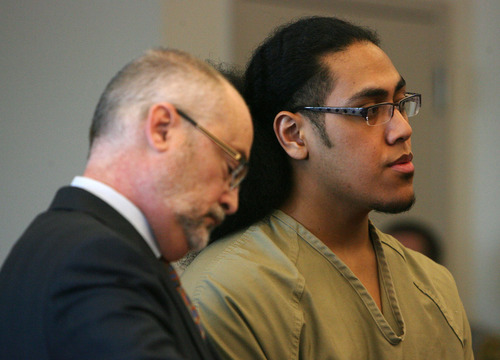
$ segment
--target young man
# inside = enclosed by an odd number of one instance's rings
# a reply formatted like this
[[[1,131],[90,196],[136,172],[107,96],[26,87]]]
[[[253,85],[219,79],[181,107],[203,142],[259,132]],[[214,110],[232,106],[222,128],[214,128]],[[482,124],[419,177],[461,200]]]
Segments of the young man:
[[[71,185],[60,189],[49,209],[37,217],[13,248],[0,273],[0,359],[216,359],[215,351],[203,339],[204,333],[195,323],[185,295],[169,262],[179,259],[189,250],[199,250],[206,245],[211,230],[237,209],[239,184],[245,175],[253,133],[249,110],[238,92],[213,68],[183,52],[157,48],[125,66],[108,84],[95,111],[90,134],[90,155],[83,176],[75,178]]]
[[[409,209],[414,201],[410,118],[419,112],[421,99],[419,94],[409,92],[404,79],[378,45],[377,36],[371,31],[334,18],[315,17],[303,19],[281,28],[256,50],[245,73],[245,96],[253,117],[255,134],[250,174],[242,189],[240,210],[218,235],[232,234],[216,241],[199,255],[184,273],[183,282],[197,305],[211,338],[225,359],[411,359],[472,359],[469,325],[452,276],[446,269],[418,253],[405,249],[394,239],[375,228],[368,218],[372,210],[395,213]]]

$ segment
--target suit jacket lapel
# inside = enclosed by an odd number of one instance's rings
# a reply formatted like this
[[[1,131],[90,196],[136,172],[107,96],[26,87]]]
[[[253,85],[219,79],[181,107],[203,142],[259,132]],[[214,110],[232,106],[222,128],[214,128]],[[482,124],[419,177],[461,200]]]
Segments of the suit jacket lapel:
[[[103,200],[83,189],[74,187],[63,187],[57,193],[49,209],[54,210],[79,211],[88,214],[115,231],[124,239],[128,241],[133,241],[134,245],[142,252],[144,251],[154,257],[153,253],[141,235],[137,231],[133,225],[129,222],[117,211]]]

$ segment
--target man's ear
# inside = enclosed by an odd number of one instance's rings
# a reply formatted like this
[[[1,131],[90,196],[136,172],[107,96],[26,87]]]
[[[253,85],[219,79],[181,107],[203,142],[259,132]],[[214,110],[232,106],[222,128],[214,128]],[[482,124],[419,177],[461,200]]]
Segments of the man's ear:
[[[176,122],[179,121],[179,117],[173,105],[168,103],[156,103],[150,107],[148,112],[145,126],[146,136],[149,145],[159,151],[167,150],[169,137],[171,129]]]
[[[286,111],[282,111],[275,116],[273,127],[278,140],[283,148],[291,158],[298,160],[306,159],[308,155],[308,149],[303,134],[303,129],[304,119],[299,115]]]

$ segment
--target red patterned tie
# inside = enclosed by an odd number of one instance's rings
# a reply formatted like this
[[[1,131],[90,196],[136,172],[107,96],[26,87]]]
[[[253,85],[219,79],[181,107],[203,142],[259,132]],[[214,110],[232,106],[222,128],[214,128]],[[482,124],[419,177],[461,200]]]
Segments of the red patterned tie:
[[[199,329],[201,335],[204,340],[205,338],[205,332],[202,325],[200,317],[194,305],[190,300],[188,296],[182,287],[180,281],[179,277],[176,271],[172,265],[162,259],[166,266],[171,280],[176,286],[177,290],[187,307],[192,316],[193,320]]]

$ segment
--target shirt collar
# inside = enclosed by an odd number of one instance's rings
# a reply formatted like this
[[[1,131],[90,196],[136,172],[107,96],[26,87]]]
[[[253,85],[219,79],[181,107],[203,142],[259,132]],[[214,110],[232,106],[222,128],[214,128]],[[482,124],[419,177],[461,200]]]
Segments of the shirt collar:
[[[155,240],[151,229],[144,215],[131,201],[111,187],[99,181],[87,177],[77,176],[72,181],[71,186],[81,188],[93,194],[111,206],[133,225],[134,227],[144,239],[158,259],[161,255],[157,244]]]

